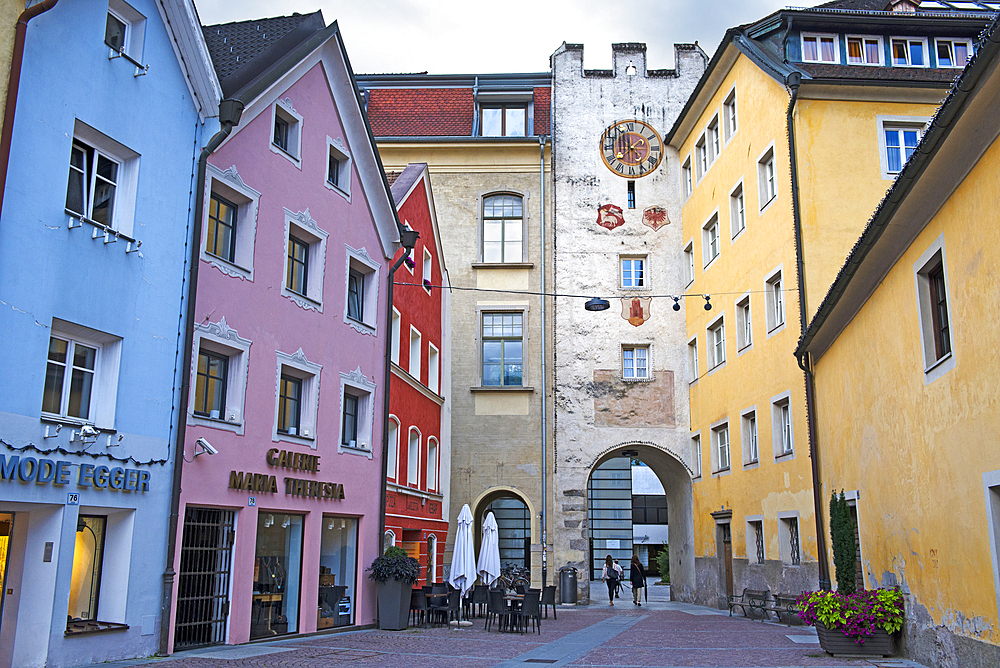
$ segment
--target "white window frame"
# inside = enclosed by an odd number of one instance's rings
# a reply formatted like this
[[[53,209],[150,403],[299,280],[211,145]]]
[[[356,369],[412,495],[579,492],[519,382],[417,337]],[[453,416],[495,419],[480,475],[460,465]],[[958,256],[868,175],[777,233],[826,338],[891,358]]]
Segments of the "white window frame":
[[[398,366],[400,363],[400,347],[401,325],[401,314],[394,306],[393,308],[391,327],[391,339],[390,360]]]
[[[421,381],[422,361],[422,333],[415,327],[411,324],[410,329],[407,371],[413,378],[419,382]]]
[[[930,64],[930,53],[926,37],[916,37],[894,36],[889,39],[890,43],[890,55],[893,67],[929,68]],[[924,51],[925,63],[921,65],[916,65],[912,64],[911,50],[914,43],[920,43]],[[897,42],[904,42],[906,49],[906,62],[901,64],[896,63],[895,52],[895,47]]]
[[[740,411],[741,425],[741,446],[743,466],[745,469],[760,466],[760,460],[759,420],[757,418],[757,406],[755,405]]]
[[[993,569],[993,580],[998,612],[1000,614],[1000,469],[982,473],[983,486],[985,497],[985,504],[991,561]],[[859,525],[860,523],[860,511],[859,513]]]
[[[480,262],[490,265],[523,264],[529,263],[529,231],[528,224],[530,217],[529,206],[530,192],[511,189],[500,189],[480,192],[478,196],[477,226],[478,242],[477,256]],[[485,200],[497,196],[512,196],[521,200],[520,251],[520,260],[508,259],[506,255],[506,225],[502,227],[501,262],[487,262],[484,255],[485,215]],[[499,218],[499,220],[510,221],[518,220],[513,218]],[[490,220],[498,220],[495,216]]]
[[[337,435],[338,453],[349,453],[364,456],[371,460],[374,452],[373,444],[374,424],[376,410],[374,404],[375,393],[377,386],[374,380],[374,376],[370,379],[365,376],[359,366],[355,371],[349,373],[341,372],[340,404],[337,416]],[[343,444],[343,418],[345,406],[344,394],[351,394],[357,398],[357,435],[355,447]]]
[[[206,165],[207,175],[203,201],[208,205],[214,192],[237,207],[236,218],[235,253],[233,262],[207,251],[209,206],[204,206],[200,253],[201,260],[216,268],[225,275],[253,282],[254,276],[254,257],[259,201],[262,194],[246,184],[240,176],[235,165],[223,171],[210,163]]]
[[[92,200],[84,202],[84,207],[87,211],[75,212],[65,208],[65,213],[74,219],[87,220],[97,227],[114,231],[132,239],[134,228],[140,155],[136,152],[76,118],[71,143],[80,143],[95,151],[94,164],[98,153],[103,155],[117,164],[114,200],[110,225],[106,226],[91,219],[93,201],[89,192],[87,196]]]
[[[706,375],[710,375],[726,365],[726,345],[725,322],[725,316],[724,311],[706,325],[705,331],[706,341],[706,360],[709,365]]]
[[[722,116],[724,144],[728,145],[738,131],[739,127],[739,115],[736,86],[734,85],[730,90],[723,104],[723,112]]]
[[[742,178],[731,190],[729,195],[730,205],[731,243],[743,234],[746,229],[746,201]]]
[[[778,198],[777,178],[777,165],[775,155],[775,146],[774,141],[763,151],[757,159],[758,205],[760,216],[769,209]]]
[[[327,136],[328,158],[323,182],[325,187],[343,197],[349,202],[351,201],[352,159],[341,137],[333,138]],[[339,160],[338,177],[335,184],[330,181],[329,156],[335,157]]]
[[[932,119],[928,117],[921,117],[890,115],[877,115],[876,120],[880,165],[883,180],[895,181],[906,162],[905,155],[900,155],[901,165],[900,171],[889,171],[888,150],[885,134],[887,130],[916,130],[918,134],[918,145],[928,125]]]
[[[937,380],[956,366],[956,361],[952,294],[950,290],[944,233],[942,232],[921,255],[913,265],[918,321],[925,385]],[[943,274],[948,321],[949,343],[950,350],[940,357],[937,356],[935,341],[934,321],[930,282],[927,274],[940,266]]]
[[[847,34],[845,38],[847,65],[878,66],[885,66],[885,58],[883,37],[875,35]],[[851,40],[856,40],[861,39],[861,44],[862,62],[852,62],[850,59],[849,49]],[[866,48],[867,42],[873,40],[878,42],[878,62],[868,62]]]
[[[693,385],[700,379],[699,371],[698,346],[697,336],[695,335],[690,338],[687,343],[688,349],[689,383]]]
[[[757,552],[758,525],[760,527],[759,532],[761,542],[764,547],[764,559],[766,562],[766,554],[767,546],[766,539],[763,528],[763,515],[748,515],[744,517],[746,524],[746,540],[747,558],[749,564],[759,564],[764,562],[756,562]]]
[[[619,259],[618,283],[621,289],[629,291],[646,291],[650,290],[649,272],[649,259],[648,255],[642,254],[620,254]],[[641,275],[642,285],[638,286],[626,286],[624,274],[625,270],[624,265],[626,261],[632,262],[632,281],[635,282],[635,261],[642,262]]]
[[[60,408],[60,413],[39,412],[43,421],[78,426],[88,424],[104,430],[114,430],[122,346],[122,338],[57,318],[53,318],[49,334],[45,341],[45,356],[43,360],[47,368],[49,341],[51,337],[78,343],[96,349],[91,385],[91,394],[87,417],[79,418],[63,414],[68,386],[71,382],[71,373],[64,375]],[[72,358],[68,356],[66,368],[68,372],[72,369]]]
[[[795,519],[798,533],[798,565],[802,565],[802,545],[803,541],[802,532],[802,525],[798,511],[779,511],[777,514],[778,521],[779,541],[779,556],[782,562],[787,565],[791,565],[795,563],[791,553],[790,528],[790,520]]]
[[[432,277],[433,257],[425,245],[423,251],[423,258],[421,280],[423,288],[427,294],[431,294],[432,290],[431,285],[433,285]]]
[[[723,140],[721,135],[720,118],[718,110],[706,126],[706,137],[709,161],[709,168],[719,159],[723,146]]]
[[[399,418],[392,413],[389,417],[388,433],[387,478],[394,482],[398,482],[398,462],[399,444],[400,422]]]
[[[407,477],[406,486],[415,489],[419,489],[420,485],[420,455],[423,439],[422,434],[417,427],[412,426],[408,429],[407,436],[408,451],[407,470]],[[413,436],[416,433],[416,443],[415,448]]]
[[[701,478],[703,474],[702,457],[701,431],[699,430],[691,434],[691,443],[693,468],[692,475],[693,479],[697,480]]]
[[[190,395],[188,405],[188,424],[230,431],[241,435],[245,434],[245,406],[250,348],[253,341],[241,337],[238,332],[227,324],[224,316],[216,323],[196,323],[194,327],[194,336],[192,366],[190,370]],[[198,355],[202,349],[218,354],[226,356],[228,360],[226,384],[225,414],[216,419],[195,414],[196,377],[198,362]]]
[[[782,461],[795,458],[794,435],[794,418],[790,398],[790,391],[786,391],[771,398],[770,402],[771,406],[772,440],[774,461]],[[784,416],[787,416],[787,444],[785,438],[786,434]]]
[[[434,344],[429,342],[428,345],[428,382],[427,387],[438,395],[441,395],[440,380],[440,355],[439,350]]]
[[[620,377],[623,382],[647,382],[654,379],[653,368],[652,364],[653,360],[653,355],[652,346],[647,343],[622,343],[620,351]],[[633,357],[633,371],[634,375],[631,377],[626,377],[626,351],[632,351]],[[645,375],[638,375],[638,364],[636,363],[639,356],[638,351],[644,351],[646,366]]]
[[[783,264],[779,266],[767,274],[764,279],[765,301],[765,323],[768,339],[784,330],[787,324],[787,295],[784,286]]]
[[[437,438],[433,436],[429,436],[427,440],[426,489],[431,492],[439,492],[439,474],[438,476],[440,461],[440,445]]]
[[[362,334],[374,336],[378,335],[377,327],[379,308],[379,281],[380,265],[373,259],[369,255],[364,247],[357,249],[345,244],[346,258],[343,288],[344,300],[343,323]],[[350,273],[352,269],[362,275],[364,279],[363,293],[363,321],[358,321],[348,316],[348,294]]]
[[[280,99],[271,105],[272,112],[271,123],[269,130],[269,147],[271,152],[284,157],[301,170],[301,152],[303,117],[294,108],[290,98],[286,97],[285,99]],[[283,149],[274,143],[274,132],[275,120],[279,117],[288,124],[288,150]]]
[[[937,37],[934,43],[934,55],[936,68],[949,68],[964,69],[968,61],[961,63],[954,62],[950,65],[942,65],[938,56],[938,49],[940,44],[945,43],[950,45],[952,60],[955,61],[955,52],[954,45],[961,42],[967,46],[970,60],[975,53],[974,48],[975,48],[973,40],[966,38],[959,38]]]
[[[721,240],[719,220],[719,213],[717,209],[702,226],[703,271],[705,271],[721,256]],[[713,228],[714,230],[714,250],[713,247]]]
[[[681,169],[681,190],[682,188],[683,201],[685,201],[692,195],[694,186],[692,167],[692,155],[689,153],[682,164]]]
[[[738,356],[747,352],[753,348],[753,319],[751,293],[748,291],[736,300],[735,307],[737,342],[737,350]]]
[[[731,442],[728,418],[714,423],[711,427],[713,477],[732,471]]]
[[[272,434],[272,442],[284,441],[307,446],[315,450],[318,444],[317,428],[318,424],[318,405],[322,365],[309,361],[301,347],[293,354],[276,351],[277,360],[274,402],[274,414]],[[301,379],[301,390],[299,426],[295,435],[278,432],[278,422],[281,378],[282,374]]]
[[[802,62],[815,63],[840,64],[839,34],[808,32],[802,32],[800,39]],[[831,39],[833,43],[833,47],[834,60],[826,60],[822,59],[822,49],[821,47],[823,39]],[[817,59],[806,59],[806,53],[805,42],[807,38],[812,38],[816,40],[817,50]]]
[[[312,219],[308,209],[298,212],[293,212],[286,208],[284,210],[285,223],[284,227],[283,264],[281,279],[281,295],[296,304],[302,309],[323,312],[323,290],[325,279],[325,273],[328,232],[319,227],[318,223]],[[291,235],[308,245],[308,257],[306,294],[302,295],[287,287],[288,243]]]
[[[695,279],[695,257],[693,249],[693,239],[690,239],[684,247],[684,252],[687,265],[686,271],[687,275],[687,286],[692,285]]]
[[[694,154],[695,162],[694,166],[696,183],[700,184],[704,178],[711,166],[711,161],[709,155],[707,131],[702,131],[695,144]]]
[[[126,25],[123,48],[123,52],[135,61],[141,62],[143,54],[144,38],[146,17],[132,6],[122,0],[109,0],[107,13],[112,15]],[[116,54],[115,50],[109,47],[110,54]]]

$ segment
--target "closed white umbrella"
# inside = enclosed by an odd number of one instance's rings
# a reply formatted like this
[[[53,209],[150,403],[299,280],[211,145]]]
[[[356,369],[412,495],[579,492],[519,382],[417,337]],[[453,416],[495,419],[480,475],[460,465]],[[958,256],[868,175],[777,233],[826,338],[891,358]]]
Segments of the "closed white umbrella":
[[[455,541],[449,581],[454,588],[460,590],[462,599],[471,590],[477,576],[473,536],[473,519],[470,507],[466,503],[462,509],[457,522]],[[461,617],[461,605],[459,605],[459,614]],[[468,622],[464,624],[472,624]]]
[[[500,561],[498,537],[498,527],[494,516],[491,511],[486,517],[483,524],[481,547],[477,567],[480,580],[487,586],[491,586],[498,578],[500,574]]]

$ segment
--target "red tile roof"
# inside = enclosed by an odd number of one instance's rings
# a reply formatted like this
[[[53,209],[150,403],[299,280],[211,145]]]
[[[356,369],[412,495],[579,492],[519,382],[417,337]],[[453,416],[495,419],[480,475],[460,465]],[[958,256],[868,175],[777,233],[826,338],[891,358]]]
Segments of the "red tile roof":
[[[533,104],[534,130],[535,135],[550,135],[550,100],[551,88],[547,87],[535,87],[533,94],[534,99]]]
[[[432,136],[471,136],[474,106],[472,88],[373,89],[369,89],[368,114],[374,134],[379,137]]]

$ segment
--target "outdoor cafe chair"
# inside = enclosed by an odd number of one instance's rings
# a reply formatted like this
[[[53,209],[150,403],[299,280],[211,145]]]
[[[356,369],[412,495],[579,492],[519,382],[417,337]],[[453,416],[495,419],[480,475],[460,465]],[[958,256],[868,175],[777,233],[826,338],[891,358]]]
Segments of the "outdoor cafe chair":
[[[515,617],[517,626],[522,633],[527,630],[528,621],[531,620],[533,627],[540,634],[541,619],[540,602],[540,592],[536,590],[526,592],[520,610],[513,613]]]
[[[497,622],[499,631],[503,631],[509,619],[510,614],[504,602],[502,591],[488,591],[487,617],[484,630],[488,631],[493,621]]]
[[[522,584],[516,584],[514,588],[517,594],[521,595],[525,595],[526,587]]]
[[[473,590],[472,594],[473,614],[476,615],[478,610],[478,614],[484,613],[489,603],[489,588],[484,585],[476,585]]]
[[[428,600],[423,589],[413,589],[411,593],[410,611],[412,615],[414,624],[425,624],[428,611]]]
[[[557,619],[556,608],[556,602],[555,597],[556,589],[556,585],[549,585],[544,587],[541,597],[540,602],[545,614],[545,618],[547,618],[548,606],[552,606],[553,615],[555,619]]]

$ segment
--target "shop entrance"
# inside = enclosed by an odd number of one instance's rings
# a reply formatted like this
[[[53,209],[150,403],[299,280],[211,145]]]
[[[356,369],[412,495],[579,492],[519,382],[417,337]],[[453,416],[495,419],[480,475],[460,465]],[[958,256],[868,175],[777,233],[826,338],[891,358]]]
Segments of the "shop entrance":
[[[6,581],[7,566],[10,543],[12,536],[14,514],[0,513],[0,628],[2,628],[2,624],[4,608],[4,601],[6,597]]]
[[[230,601],[230,581],[231,555],[234,538],[235,511],[206,508],[187,507],[185,513],[181,552],[175,631],[175,648],[180,649],[225,643]]]

